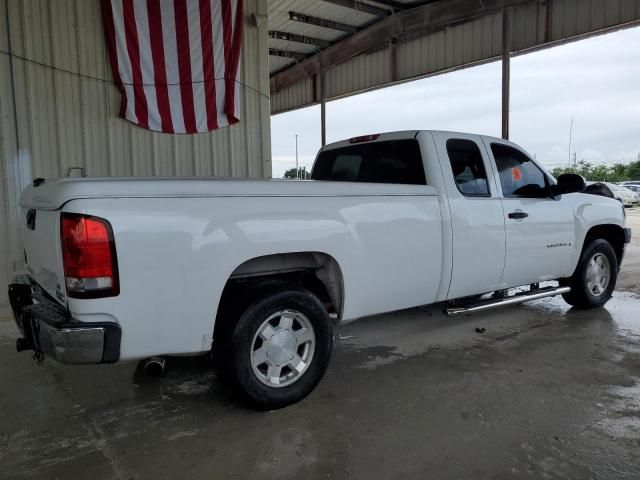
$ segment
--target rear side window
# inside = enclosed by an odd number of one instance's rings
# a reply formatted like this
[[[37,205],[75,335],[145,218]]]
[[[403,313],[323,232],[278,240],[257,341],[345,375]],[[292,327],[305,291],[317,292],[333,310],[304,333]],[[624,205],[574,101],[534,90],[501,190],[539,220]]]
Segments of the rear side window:
[[[547,181],[544,173],[529,157],[519,150],[503,144],[493,143],[491,148],[498,171],[504,196],[507,197],[542,197],[547,195]]]
[[[459,191],[466,196],[475,196],[486,197],[490,196],[487,177],[481,153],[476,142],[464,139],[449,139],[446,145],[447,151],[456,185]]]
[[[312,173],[312,179],[317,180],[343,181],[402,184],[426,184],[426,180],[418,142],[414,139],[357,144],[321,152],[316,160]]]

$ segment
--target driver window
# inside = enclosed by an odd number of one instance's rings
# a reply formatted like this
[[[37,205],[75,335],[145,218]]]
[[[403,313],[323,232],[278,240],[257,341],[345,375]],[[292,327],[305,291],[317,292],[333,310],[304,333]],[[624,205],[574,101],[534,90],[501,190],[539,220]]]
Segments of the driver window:
[[[519,150],[509,146],[501,144],[493,143],[491,148],[499,174],[504,197],[532,197],[537,198],[547,196],[548,184],[544,173],[529,157]]]

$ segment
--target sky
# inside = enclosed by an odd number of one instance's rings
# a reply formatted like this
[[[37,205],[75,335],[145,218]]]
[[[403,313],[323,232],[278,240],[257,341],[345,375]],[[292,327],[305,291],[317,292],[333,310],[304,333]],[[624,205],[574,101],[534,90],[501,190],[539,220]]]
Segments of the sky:
[[[579,160],[584,159],[594,163],[627,162],[640,159],[640,26],[511,58],[510,138],[549,168],[569,165],[569,134],[572,116],[574,120],[572,150]],[[360,135],[390,131],[413,129],[451,130],[497,136],[501,136],[501,62],[487,64],[360,94],[327,103],[327,141],[332,142]],[[281,177],[286,170],[295,166],[295,134],[298,134],[300,165],[310,169],[320,145],[320,107],[314,106],[271,117],[273,168],[273,177]]]

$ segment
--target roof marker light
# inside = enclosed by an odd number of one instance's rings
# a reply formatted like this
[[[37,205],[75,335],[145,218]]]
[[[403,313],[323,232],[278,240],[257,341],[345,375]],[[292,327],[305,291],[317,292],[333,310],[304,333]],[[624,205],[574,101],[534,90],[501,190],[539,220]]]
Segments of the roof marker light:
[[[349,143],[354,144],[359,143],[363,143],[372,141],[377,140],[380,136],[380,134],[371,134],[373,135],[369,135],[354,137],[349,139]]]

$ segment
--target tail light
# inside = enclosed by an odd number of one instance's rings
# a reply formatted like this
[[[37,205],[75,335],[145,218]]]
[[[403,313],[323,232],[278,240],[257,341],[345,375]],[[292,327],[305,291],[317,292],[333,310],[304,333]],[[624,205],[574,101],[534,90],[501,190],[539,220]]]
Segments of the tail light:
[[[107,220],[97,217],[79,214],[63,213],[61,217],[61,239],[65,281],[68,296],[74,298],[99,298],[119,295],[119,284],[116,251],[112,228]]]

